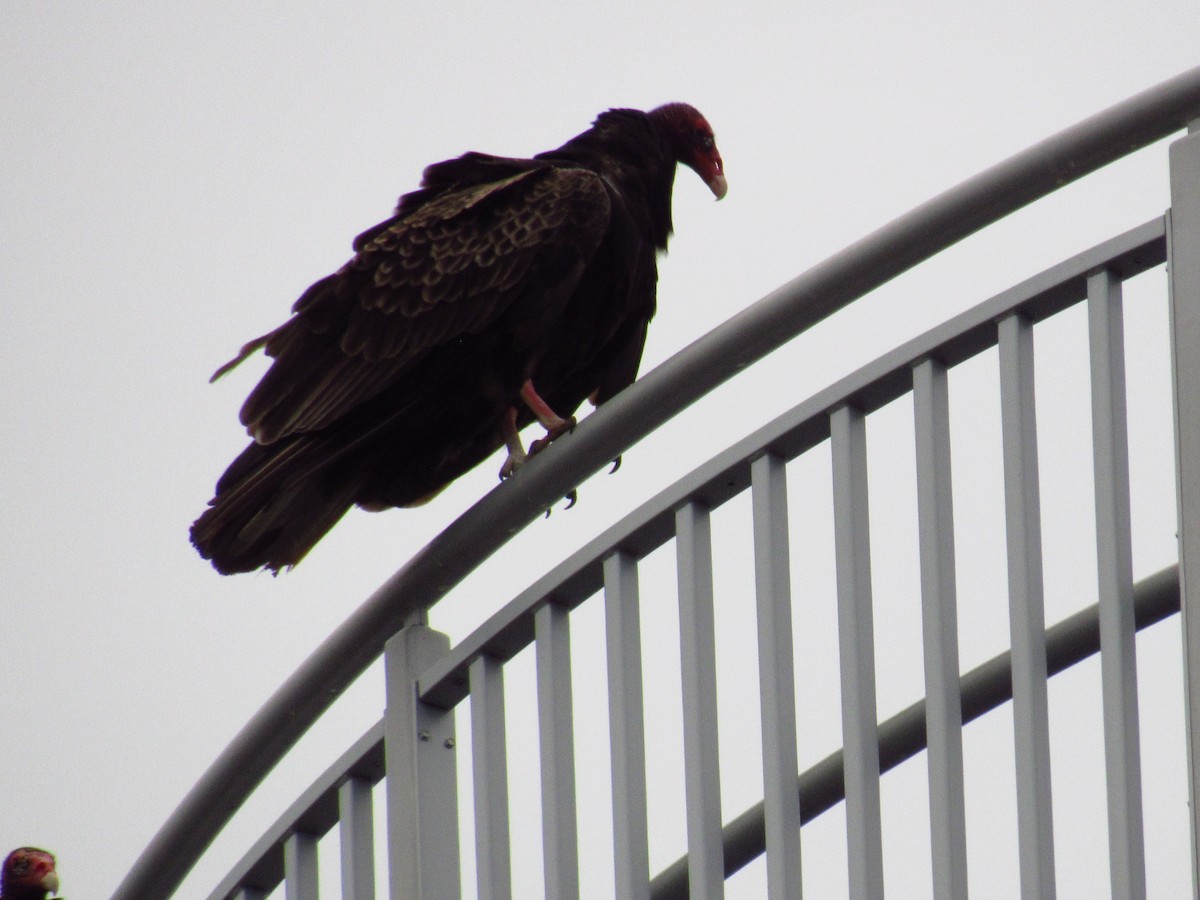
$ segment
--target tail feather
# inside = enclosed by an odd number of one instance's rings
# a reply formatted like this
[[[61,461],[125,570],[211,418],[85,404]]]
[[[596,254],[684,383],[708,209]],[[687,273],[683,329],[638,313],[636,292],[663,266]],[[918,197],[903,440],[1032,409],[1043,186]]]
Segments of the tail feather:
[[[295,566],[353,505],[359,486],[350,479],[340,479],[331,485],[330,479],[319,477],[324,450],[318,442],[302,438],[269,446],[251,444],[230,467],[208,509],[192,525],[190,535],[194,547],[224,575],[267,568],[275,572]]]

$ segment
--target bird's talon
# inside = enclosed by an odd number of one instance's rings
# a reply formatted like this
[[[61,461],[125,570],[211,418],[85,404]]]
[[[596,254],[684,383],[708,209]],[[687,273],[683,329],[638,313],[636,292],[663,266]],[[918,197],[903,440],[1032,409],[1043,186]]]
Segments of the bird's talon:
[[[576,504],[578,497],[577,489],[572,489],[564,498],[567,502],[567,503],[564,509],[570,509]]]
[[[527,455],[531,457],[545,449],[554,441],[563,435],[572,432],[577,422],[574,416],[561,421],[552,427],[547,428],[547,433],[542,437],[532,442],[529,447]]]
[[[499,473],[500,480],[504,481],[512,477],[517,471],[527,460],[529,454],[515,454],[510,452],[502,466]]]
[[[621,468],[623,456],[619,455],[612,461],[612,466],[607,474],[614,474]]]

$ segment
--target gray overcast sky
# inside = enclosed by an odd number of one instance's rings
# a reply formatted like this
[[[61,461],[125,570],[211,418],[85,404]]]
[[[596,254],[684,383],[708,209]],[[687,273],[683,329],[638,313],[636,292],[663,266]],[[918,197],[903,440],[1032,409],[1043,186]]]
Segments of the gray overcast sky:
[[[58,852],[65,893],[76,900],[105,897],[186,790],[283,678],[383,580],[494,482],[498,458],[419,511],[350,515],[294,573],[222,579],[194,554],[185,533],[244,439],[235,414],[262,365],[209,386],[207,376],[246,340],[277,325],[306,285],[345,262],[353,235],[386,216],[426,163],[472,149],[522,156],[560,144],[605,108],[687,100],[708,115],[725,158],[731,193],[719,206],[688,171],[677,179],[673,252],[661,265],[660,305],[643,372],[772,288],[928,197],[1087,115],[1197,64],[1200,11],[1194,0],[1071,3],[732,4],[238,3],[5,3],[0,43],[0,285],[3,392],[0,396],[0,606],[6,620],[0,662],[0,850],[30,842]],[[433,618],[456,639],[554,562],[690,466],[893,343],[1068,255],[1160,213],[1168,205],[1161,147],[1033,211],[944,265],[954,287],[932,294],[920,279],[831,322],[818,338],[799,341],[757,379],[713,397],[712,412],[682,417],[611,479],[586,485],[577,508],[537,524]],[[305,748],[181,896],[200,896],[301,786],[380,714],[378,681],[354,690]],[[1148,550],[1140,574],[1169,563]]]

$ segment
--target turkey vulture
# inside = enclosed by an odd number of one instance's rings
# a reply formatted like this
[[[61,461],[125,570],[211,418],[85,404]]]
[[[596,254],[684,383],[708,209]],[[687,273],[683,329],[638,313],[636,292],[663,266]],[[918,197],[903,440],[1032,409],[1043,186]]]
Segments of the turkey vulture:
[[[54,856],[46,851],[31,847],[22,847],[11,852],[6,858],[0,871],[0,900],[45,900],[48,893],[57,893],[59,885]]]
[[[634,381],[656,299],[657,257],[672,232],[671,196],[677,162],[693,168],[719,200],[727,191],[722,162],[707,120],[690,105],[674,102],[649,111],[613,108],[559,148],[525,160],[472,152],[427,167],[419,189],[401,197],[394,215],[355,238],[353,258],[337,272],[316,282],[298,299],[286,324],[246,344],[236,358],[216,371],[215,380],[261,348],[274,362],[242,406],[240,418],[254,440],[217,481],[216,496],[190,529],[193,545],[223,574],[294,566],[354,504],[370,510],[419,505],[502,446],[509,448],[501,478],[573,425],[573,414],[586,398],[600,404]],[[525,451],[518,431],[536,419],[548,432]]]

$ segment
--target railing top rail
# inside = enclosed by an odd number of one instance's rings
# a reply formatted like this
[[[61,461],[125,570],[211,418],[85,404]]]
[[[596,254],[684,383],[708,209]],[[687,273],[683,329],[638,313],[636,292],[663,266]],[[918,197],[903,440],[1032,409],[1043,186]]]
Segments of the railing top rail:
[[[901,216],[789,282],[668,359],[581,423],[571,438],[552,445],[537,462],[481,499],[422,549],[365,602],[291,675],[218,757],[152,839],[114,894],[115,900],[150,900],[170,895],[242,801],[341,692],[381,653],[385,640],[421,611],[430,607],[557,499],[680,411],[757,360],[851,302],[967,236],[1092,171],[1183,128],[1200,116],[1200,70],[1199,66],[1117,104],[1005,160]]]

